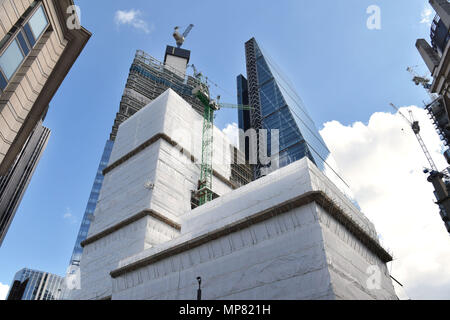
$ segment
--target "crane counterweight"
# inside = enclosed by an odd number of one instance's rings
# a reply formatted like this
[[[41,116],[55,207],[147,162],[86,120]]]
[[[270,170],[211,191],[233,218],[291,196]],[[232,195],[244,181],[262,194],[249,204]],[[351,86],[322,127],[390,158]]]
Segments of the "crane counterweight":
[[[176,26],[174,29],[173,36],[176,42],[178,48],[181,48],[185,40],[185,39],[194,26],[193,24],[190,24],[183,33],[184,34],[180,34],[178,30],[179,30],[180,27]]]

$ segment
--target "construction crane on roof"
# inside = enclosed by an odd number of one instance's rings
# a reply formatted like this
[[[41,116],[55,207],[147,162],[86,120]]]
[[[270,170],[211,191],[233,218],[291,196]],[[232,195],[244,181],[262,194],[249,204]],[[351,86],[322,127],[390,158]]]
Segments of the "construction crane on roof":
[[[180,27],[178,26],[177,25],[174,29],[173,37],[175,38],[176,42],[178,48],[181,48],[186,38],[194,26],[193,24],[190,24],[183,33],[182,36],[178,31]]]
[[[438,170],[420,134],[420,127],[419,122],[414,119],[413,114],[411,110],[409,110],[410,118],[409,120],[393,103],[389,103],[403,118],[411,127],[429,163],[433,171],[438,171]]]
[[[246,110],[251,110],[252,108],[248,106],[231,104],[220,103],[220,95],[215,99],[210,99],[209,88],[207,83],[201,80],[196,88],[191,93],[198,98],[204,107],[202,141],[202,157],[200,178],[196,195],[199,200],[199,205],[202,205],[212,200],[213,200],[212,182],[213,170],[212,164],[213,152],[213,142],[214,120],[214,113],[222,108],[234,108]],[[203,80],[201,73],[197,73],[198,78]]]
[[[417,67],[417,66],[413,67],[407,67],[407,70],[413,77],[412,81],[418,86],[421,85],[427,90],[428,90],[431,88],[430,79],[424,76],[421,76],[413,69]]]

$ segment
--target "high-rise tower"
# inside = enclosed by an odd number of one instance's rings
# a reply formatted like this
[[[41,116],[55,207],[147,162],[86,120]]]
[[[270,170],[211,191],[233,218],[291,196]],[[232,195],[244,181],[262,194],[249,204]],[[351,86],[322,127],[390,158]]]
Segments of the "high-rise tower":
[[[330,153],[307,111],[302,101],[290,83],[271,60],[261,49],[255,39],[253,38],[245,43],[248,83],[241,74],[238,78],[238,99],[240,103],[247,99],[253,108],[247,116],[246,111],[240,110],[239,121],[240,128],[245,131],[250,128],[272,130],[279,129],[279,166],[283,167],[306,156],[321,170],[325,169],[325,162]],[[255,173],[256,177],[260,177],[262,165],[257,163]],[[270,150],[270,130],[268,133],[267,150]]]
[[[57,275],[45,272],[33,270],[25,268],[16,273],[7,297],[7,300],[58,300],[62,293],[62,288],[63,278]]]

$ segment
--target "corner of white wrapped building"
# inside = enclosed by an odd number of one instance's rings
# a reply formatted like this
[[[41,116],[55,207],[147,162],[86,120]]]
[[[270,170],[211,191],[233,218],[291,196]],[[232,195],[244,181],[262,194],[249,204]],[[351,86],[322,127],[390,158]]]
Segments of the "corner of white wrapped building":
[[[386,264],[393,257],[379,244],[374,226],[322,172],[307,157],[239,188],[231,181],[232,146],[220,129],[214,128],[213,178],[212,189],[219,197],[195,209],[191,205],[192,192],[196,190],[200,174],[201,147],[203,118],[171,88],[120,125],[109,164],[104,171],[105,178],[88,237],[82,244],[84,248],[80,266],[81,274],[81,289],[71,291],[70,299],[180,299],[195,300],[197,296],[197,277],[202,277],[202,299],[397,299]]]

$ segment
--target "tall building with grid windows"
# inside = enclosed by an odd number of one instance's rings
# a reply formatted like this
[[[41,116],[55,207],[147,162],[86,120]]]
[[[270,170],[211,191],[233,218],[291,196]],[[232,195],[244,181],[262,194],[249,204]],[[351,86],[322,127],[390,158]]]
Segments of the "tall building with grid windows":
[[[59,300],[62,293],[63,278],[57,275],[45,272],[33,270],[25,268],[16,273],[8,294],[7,300]]]
[[[24,0],[18,1],[0,0],[0,246],[3,241],[35,168],[48,140],[49,132],[42,124],[49,107],[49,103],[89,39],[91,34],[81,26],[73,8],[75,4],[70,0]]]

